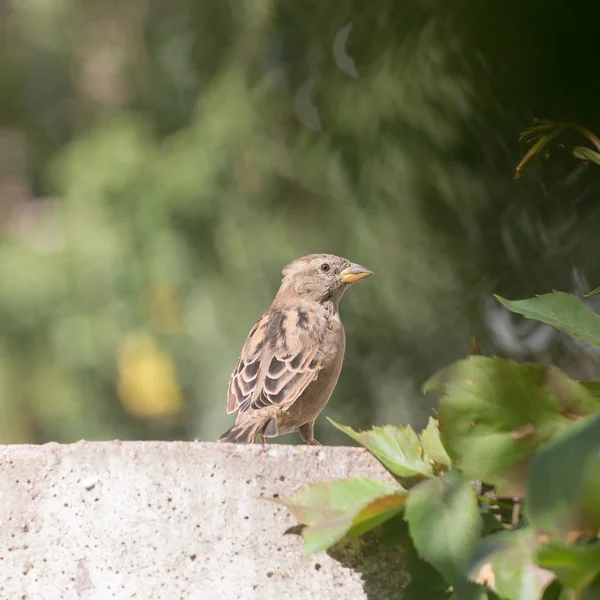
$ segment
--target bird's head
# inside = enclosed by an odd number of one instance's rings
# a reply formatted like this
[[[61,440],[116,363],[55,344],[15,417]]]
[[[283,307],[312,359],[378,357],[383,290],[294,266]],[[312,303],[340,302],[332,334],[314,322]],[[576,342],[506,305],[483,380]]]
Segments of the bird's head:
[[[312,254],[295,260],[284,268],[282,272],[283,276],[280,292],[292,292],[314,301],[321,302],[332,301],[336,306],[347,287],[371,275],[372,271],[360,265],[351,262],[343,257],[327,254]]]

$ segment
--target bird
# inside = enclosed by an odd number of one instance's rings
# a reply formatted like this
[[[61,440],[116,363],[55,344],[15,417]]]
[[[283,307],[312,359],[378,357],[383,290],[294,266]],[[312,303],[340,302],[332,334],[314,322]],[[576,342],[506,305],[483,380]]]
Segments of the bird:
[[[283,268],[280,287],[271,305],[250,331],[229,381],[227,399],[227,414],[237,412],[235,424],[219,437],[220,442],[248,444],[259,440],[264,447],[265,439],[298,431],[302,440],[311,445],[321,445],[314,437],[314,423],[331,397],[341,372],[346,345],[344,328],[339,313],[339,303],[346,290],[355,283],[373,274],[370,270],[345,258],[329,254],[311,254],[295,260]]]

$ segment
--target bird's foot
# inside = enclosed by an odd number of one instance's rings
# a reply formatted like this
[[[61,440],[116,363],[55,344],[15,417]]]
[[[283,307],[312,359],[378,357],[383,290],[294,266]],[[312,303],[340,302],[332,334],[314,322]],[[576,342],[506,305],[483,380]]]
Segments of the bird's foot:
[[[309,441],[309,445],[322,446],[324,445],[322,444],[315,439],[313,439],[310,443]]]
[[[261,448],[264,453],[267,449],[266,446],[265,437],[262,435],[258,434],[257,437],[259,440],[261,444]]]

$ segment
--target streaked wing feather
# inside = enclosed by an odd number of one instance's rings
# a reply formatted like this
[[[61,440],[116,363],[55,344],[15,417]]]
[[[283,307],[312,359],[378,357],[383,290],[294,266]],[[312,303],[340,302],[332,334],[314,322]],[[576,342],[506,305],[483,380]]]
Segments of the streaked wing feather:
[[[246,341],[239,360],[229,381],[227,412],[231,413],[237,410],[244,411],[272,406],[287,410],[318,375],[322,365],[318,352],[320,336],[317,328],[303,328],[298,339],[294,340],[288,339],[289,332],[285,322],[297,317],[297,309],[291,308],[286,311],[270,309],[252,329]]]
[[[264,315],[254,326],[248,335],[240,357],[232,374],[229,381],[228,392],[227,413],[230,414],[246,404],[247,404],[256,387],[256,382],[260,373],[261,361],[259,356],[264,344],[258,340],[256,334],[262,324],[265,320],[266,315]]]
[[[287,410],[317,376],[320,369],[320,361],[315,359],[317,347],[303,349],[296,355],[284,357],[277,356],[273,357],[263,384],[259,397],[251,403],[251,408],[261,408],[271,405],[277,406],[283,410]],[[292,368],[292,362],[299,357],[303,359],[295,362],[301,364],[298,368]],[[270,366],[277,362],[277,370],[272,370]],[[280,368],[283,363],[284,368]]]

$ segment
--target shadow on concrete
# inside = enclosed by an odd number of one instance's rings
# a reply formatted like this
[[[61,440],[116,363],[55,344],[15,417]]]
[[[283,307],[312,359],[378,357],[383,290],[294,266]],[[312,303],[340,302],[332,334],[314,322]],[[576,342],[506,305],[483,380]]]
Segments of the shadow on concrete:
[[[405,563],[402,545],[396,545],[392,548],[384,544],[382,540],[382,530],[380,528],[356,538],[343,540],[328,551],[329,556],[344,566],[360,574],[364,583],[364,591],[370,600],[397,600],[403,597],[403,591],[411,581]]]
[[[391,547],[383,542],[383,532],[382,527],[353,539],[345,538],[326,552],[328,555],[343,566],[359,574],[363,582],[365,593],[370,600],[398,600],[402,598],[404,589],[408,586],[410,579],[407,568],[402,545],[396,544]],[[298,525],[288,529],[285,534],[301,535],[304,525]],[[317,562],[316,568],[320,567]]]

